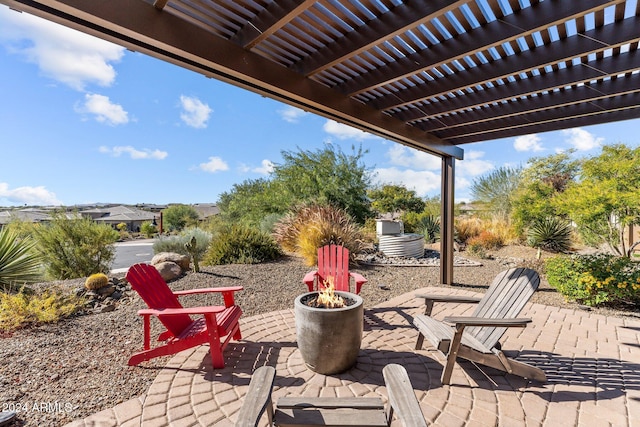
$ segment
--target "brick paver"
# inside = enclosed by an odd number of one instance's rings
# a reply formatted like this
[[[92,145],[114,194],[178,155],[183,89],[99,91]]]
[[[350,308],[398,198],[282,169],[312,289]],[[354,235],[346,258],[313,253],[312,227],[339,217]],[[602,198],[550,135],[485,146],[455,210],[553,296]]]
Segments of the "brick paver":
[[[477,426],[498,425],[549,426],[587,426],[598,425],[639,426],[640,415],[640,321],[624,318],[610,318],[586,312],[529,303],[521,315],[534,319],[528,328],[509,330],[503,342],[504,351],[512,350],[515,358],[542,368],[549,379],[544,385],[485,368],[483,373],[474,365],[464,361],[454,369],[451,386],[443,386],[439,381],[445,357],[433,349],[413,350],[417,334],[409,320],[423,309],[410,293],[396,298],[365,312],[365,330],[358,362],[354,368],[340,375],[324,376],[308,370],[296,346],[295,321],[292,310],[275,312],[240,320],[244,340],[229,345],[225,352],[226,368],[218,370],[212,369],[207,345],[177,354],[158,376],[146,395],[69,424],[73,426],[112,426],[125,425],[164,426],[173,425],[232,426],[243,401],[253,371],[259,366],[270,365],[277,368],[273,399],[283,396],[378,396],[387,401],[381,369],[388,363],[399,363],[407,369],[425,417],[435,426]],[[434,316],[470,314],[469,305],[446,306],[435,304]],[[438,289],[441,293],[469,295],[466,291]]]

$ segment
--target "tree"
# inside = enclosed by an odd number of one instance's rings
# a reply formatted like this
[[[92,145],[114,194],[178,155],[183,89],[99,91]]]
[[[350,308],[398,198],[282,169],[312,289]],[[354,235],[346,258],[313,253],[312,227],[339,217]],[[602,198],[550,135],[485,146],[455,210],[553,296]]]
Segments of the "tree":
[[[196,224],[199,217],[198,213],[192,206],[181,204],[176,204],[170,206],[162,211],[163,224],[167,229],[172,230],[180,231],[188,225],[190,226]]]
[[[412,190],[408,190],[406,187],[398,185],[384,185],[381,187],[375,188],[368,191],[368,196],[371,201],[371,207],[379,213],[396,212],[422,212],[425,207],[425,202],[420,198],[416,196],[416,192]]]
[[[508,220],[512,207],[512,198],[520,183],[522,172],[522,168],[501,167],[473,181],[471,189],[471,193],[474,199],[478,201],[483,202],[490,208],[494,215],[503,220]]]
[[[366,196],[366,192],[370,185],[371,179],[370,174],[361,160],[366,151],[352,147],[353,154],[345,154],[340,148],[328,143],[323,150],[311,151],[302,150],[297,152],[282,151],[284,162],[274,167],[273,175],[275,181],[280,182],[291,200],[290,207],[303,202],[316,202],[322,204],[328,204],[346,211],[359,223],[364,223],[365,219],[372,215],[370,203]]]
[[[519,188],[513,193],[512,204],[512,219],[516,230],[520,233],[537,221],[541,221],[549,217],[559,216],[556,206],[551,202],[554,196],[563,192],[568,185],[574,181],[580,170],[581,161],[570,158],[575,150],[568,151],[544,157],[533,158],[528,161],[527,167],[523,169]]]
[[[346,154],[332,145],[328,145],[323,149],[315,151],[282,152],[283,163],[275,166],[268,179],[248,180],[233,186],[232,190],[221,195],[218,204],[223,219],[228,222],[241,223],[252,226],[259,226],[265,217],[275,214],[284,214],[294,207],[308,202],[334,206],[345,210],[360,223],[371,216],[370,203],[366,196],[366,191],[370,183],[370,175],[361,161],[364,151],[354,149],[353,154]]]
[[[554,198],[554,203],[558,210],[569,217],[575,222],[581,235],[591,244],[604,243],[617,255],[627,255],[623,234],[628,225],[640,223],[640,147],[632,149],[623,144],[615,144],[602,147],[602,153],[598,156],[589,158],[583,162],[579,181],[568,183],[565,191]]]
[[[258,226],[265,217],[272,214],[284,214],[288,209],[290,202],[289,197],[285,195],[282,190],[277,189],[281,187],[280,183],[265,179],[258,179],[256,180],[246,180],[239,184],[234,184],[231,191],[222,193],[217,204],[219,208],[222,219],[229,223],[241,223],[248,226]]]

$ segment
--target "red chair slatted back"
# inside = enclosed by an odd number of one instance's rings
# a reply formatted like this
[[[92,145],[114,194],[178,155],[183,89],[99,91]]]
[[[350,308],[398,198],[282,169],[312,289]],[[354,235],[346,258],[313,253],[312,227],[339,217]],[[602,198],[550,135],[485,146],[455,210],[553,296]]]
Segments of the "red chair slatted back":
[[[154,266],[146,264],[135,264],[129,268],[126,278],[132,287],[140,296],[151,309],[181,308],[183,307]],[[157,316],[163,324],[174,336],[178,336],[183,331],[192,324],[193,321],[189,315],[185,315]]]
[[[335,290],[350,292],[349,263],[349,253],[348,249],[342,246],[331,244],[322,247],[318,249],[318,289],[323,289],[328,286],[328,277],[333,277]]]

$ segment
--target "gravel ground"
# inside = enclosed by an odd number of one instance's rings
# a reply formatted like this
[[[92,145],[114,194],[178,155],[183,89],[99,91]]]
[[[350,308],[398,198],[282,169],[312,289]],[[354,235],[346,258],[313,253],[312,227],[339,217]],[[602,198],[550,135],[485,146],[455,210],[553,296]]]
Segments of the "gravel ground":
[[[128,357],[142,346],[142,322],[136,312],[145,305],[133,292],[121,301],[115,311],[99,314],[79,316],[51,325],[45,325],[21,331],[0,338],[0,411],[10,409],[19,411],[19,419],[14,426],[59,426],[78,418],[82,418],[145,393],[170,356],[152,360],[135,367],[127,366]],[[254,265],[235,265],[204,267],[200,273],[189,273],[169,285],[175,290],[218,286],[241,285],[245,288],[236,298],[246,317],[265,312],[291,308],[295,297],[306,290],[300,279],[309,269],[298,258],[286,257],[277,262]],[[439,269],[434,266],[378,266],[363,265],[353,270],[363,274],[369,281],[361,290],[367,309],[393,297],[427,286],[439,287]],[[535,253],[528,248],[510,247],[493,254],[495,259],[483,260],[466,259],[482,265],[454,267],[455,288],[482,292],[499,272],[514,266],[532,266]],[[568,303],[543,280],[539,290],[532,298],[532,302],[580,309],[578,305]],[[185,306],[216,304],[222,303],[211,296],[189,296],[182,299]],[[639,313],[632,313],[613,310],[593,309],[607,315],[640,317]],[[85,280],[64,282],[64,286],[77,287]]]

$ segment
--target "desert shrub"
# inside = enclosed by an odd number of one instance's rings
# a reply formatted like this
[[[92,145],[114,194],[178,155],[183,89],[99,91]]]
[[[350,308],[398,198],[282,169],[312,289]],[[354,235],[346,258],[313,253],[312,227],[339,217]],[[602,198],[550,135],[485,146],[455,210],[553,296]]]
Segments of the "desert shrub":
[[[54,214],[51,223],[45,226],[34,228],[34,235],[37,242],[37,248],[42,255],[47,275],[51,278],[63,280],[88,276],[98,272],[108,272],[115,256],[115,248],[114,243],[119,239],[119,233],[106,224],[98,224],[88,218],[76,219],[67,218],[64,214]]]
[[[471,254],[483,259],[488,257],[487,251],[492,250],[499,249],[503,244],[501,237],[487,230],[481,232],[476,236],[472,237],[467,240],[466,250]]]
[[[186,229],[177,235],[167,236],[162,236],[155,241],[152,247],[155,255],[162,252],[173,252],[188,256],[192,256],[185,246],[194,237],[196,238],[196,245],[195,252],[200,260],[208,248],[213,236],[211,233],[199,228],[194,227]]]
[[[344,246],[350,251],[351,256],[355,256],[363,248],[363,240],[360,228],[344,210],[327,205],[310,204],[302,206],[285,215],[281,221],[276,224],[274,231],[274,237],[284,250],[297,253],[303,257],[308,265],[315,265],[317,261],[317,249],[328,244],[336,244]]]
[[[495,234],[490,231],[484,231],[480,232],[477,236],[470,238],[467,242],[468,246],[474,245],[482,247],[487,250],[492,250],[499,249],[503,244],[501,237]]]
[[[34,283],[42,279],[41,258],[35,250],[35,241],[29,237],[19,238],[17,233],[7,227],[0,229],[0,287],[7,288],[28,283]]]
[[[466,247],[466,250],[470,255],[475,256],[481,259],[487,259],[489,256],[486,251],[486,249],[481,245],[483,244],[473,242],[471,238]]]
[[[48,289],[40,293],[29,293],[22,291],[15,293],[8,293],[0,292],[0,331],[12,331],[27,325],[31,325],[56,322],[62,318],[67,317],[77,312],[83,308],[85,303],[84,299],[73,294],[66,293],[57,289]]]
[[[251,264],[274,260],[280,257],[282,253],[278,245],[270,235],[250,227],[239,225],[233,225],[220,229],[216,237],[211,243],[203,258],[203,264],[208,265],[237,264]]]
[[[501,241],[503,245],[519,243],[521,240],[516,228],[509,222],[495,217],[485,222],[486,230],[489,231],[498,237]]]
[[[108,285],[108,276],[103,273],[96,273],[91,275],[85,280],[84,287],[89,290],[94,290],[99,289]]]
[[[154,225],[149,221],[144,221],[141,225],[140,231],[145,237],[150,238],[154,236],[157,232],[157,227]]]
[[[545,217],[547,218],[535,220],[527,232],[527,244],[530,246],[554,252],[566,252],[572,247],[572,228],[570,223],[558,217]]]
[[[454,226],[456,240],[461,243],[467,243],[468,240],[479,235],[486,228],[482,220],[478,218],[472,217],[467,217],[463,218],[456,218]]]
[[[628,258],[605,254],[597,255],[581,255],[553,257],[546,260],[545,267],[548,282],[569,300],[573,300],[591,306],[601,305],[634,304],[640,304],[640,264],[636,263]]]
[[[317,264],[317,256],[318,248],[330,244],[336,244],[341,245],[349,249],[351,259],[362,249],[362,239],[359,238],[359,233],[352,228],[357,227],[353,224],[349,227],[345,227],[345,224],[339,224],[335,222],[319,220],[305,224],[302,228],[298,241],[298,248],[297,253],[302,256],[308,266],[312,266]]]

